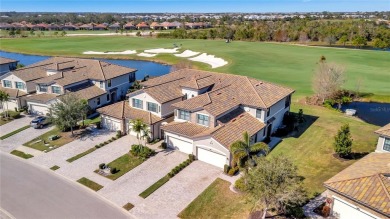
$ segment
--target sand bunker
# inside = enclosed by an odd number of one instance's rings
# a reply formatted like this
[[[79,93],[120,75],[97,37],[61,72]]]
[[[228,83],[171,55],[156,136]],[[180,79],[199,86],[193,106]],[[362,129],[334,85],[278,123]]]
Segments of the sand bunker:
[[[175,54],[175,56],[180,57],[191,57],[199,54],[201,52],[196,52],[189,50],[185,50],[183,53],[179,54]]]
[[[229,63],[228,62],[221,58],[217,58],[213,55],[207,55],[207,53],[202,53],[201,55],[191,58],[189,58],[189,60],[206,63],[207,64],[211,65],[212,68],[217,68],[225,65]]]
[[[144,52],[149,53],[153,53],[157,54],[162,53],[177,53],[177,51],[179,48],[170,49],[158,48],[159,49],[154,49],[144,50]]]
[[[136,52],[136,50],[124,50],[126,51],[118,52],[104,52],[88,51],[82,53],[85,54],[99,54],[114,55],[114,54],[117,55],[122,55],[135,54]]]
[[[157,54],[144,53],[140,53],[136,55],[138,56],[149,57],[153,57],[157,55]]]

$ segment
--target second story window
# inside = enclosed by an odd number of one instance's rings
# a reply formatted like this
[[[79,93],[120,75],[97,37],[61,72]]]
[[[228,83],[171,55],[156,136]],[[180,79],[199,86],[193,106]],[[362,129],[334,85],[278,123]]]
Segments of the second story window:
[[[143,109],[143,101],[138,99],[133,98],[132,101],[132,106],[136,108]]]
[[[190,119],[190,113],[187,111],[182,110],[178,110],[178,118],[180,119],[189,121]]]
[[[261,115],[262,111],[261,109],[256,109],[256,118],[257,118],[261,119]]]
[[[107,101],[110,101],[110,94],[108,94],[106,95]]]
[[[104,84],[101,80],[100,83],[100,88],[103,88]]]
[[[111,87],[112,83],[111,85],[111,80],[109,80],[107,81],[108,87]]]
[[[156,103],[147,102],[147,110],[150,111],[158,113],[156,112],[158,112],[157,109],[158,108]]]
[[[99,106],[101,104],[100,99],[100,97],[98,97],[97,100],[97,105]]]
[[[20,89],[25,89],[25,87],[24,83],[20,82],[15,82],[15,88]]]
[[[197,123],[201,125],[208,126],[209,126],[209,116],[204,115],[200,114],[197,114]]]
[[[386,138],[385,139],[383,147],[383,150],[386,151],[390,152],[390,139]]]
[[[47,86],[41,85],[39,85],[39,91],[42,92],[47,92]]]
[[[269,117],[271,112],[271,108],[269,108],[267,112],[267,117]]]
[[[8,88],[12,88],[12,85],[11,81],[7,80],[3,80],[3,86]]]
[[[52,93],[59,94],[61,94],[61,88],[57,86],[53,86],[51,87],[52,89]]]

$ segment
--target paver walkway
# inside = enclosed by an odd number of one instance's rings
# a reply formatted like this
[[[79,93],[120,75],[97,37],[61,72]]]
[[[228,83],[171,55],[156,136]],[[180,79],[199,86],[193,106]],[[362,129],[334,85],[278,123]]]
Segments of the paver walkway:
[[[314,214],[314,209],[318,207],[320,205],[325,202],[326,198],[326,191],[321,194],[313,199],[303,207],[304,213],[308,218],[319,219],[323,219],[325,218],[321,216],[315,213]]]
[[[177,215],[213,182],[221,173],[221,169],[206,163],[199,161],[195,161],[184,169],[156,191],[148,197],[141,203],[135,206],[130,212],[133,215],[138,218],[157,218],[161,219],[166,218],[172,219],[173,218],[177,218]]]
[[[34,116],[24,115],[22,117],[14,120],[1,126],[0,127],[0,135],[4,135],[5,134],[13,131],[22,127],[30,124],[30,123],[34,118]]]
[[[173,168],[188,158],[188,155],[178,151],[161,151],[155,156],[150,158],[140,165],[134,169],[122,176],[118,179],[112,183],[102,189],[97,192],[120,206],[122,206],[129,202],[136,206],[144,200],[139,194],[170,172]]]

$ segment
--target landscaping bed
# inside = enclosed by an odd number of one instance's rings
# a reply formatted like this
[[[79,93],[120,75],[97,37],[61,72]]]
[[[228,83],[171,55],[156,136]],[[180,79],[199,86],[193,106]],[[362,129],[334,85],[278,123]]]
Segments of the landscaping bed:
[[[126,153],[126,154],[107,164],[111,169],[115,168],[117,170],[112,173],[106,175],[102,174],[103,175],[108,178],[112,180],[115,180],[122,176],[139,165],[144,162],[144,160],[140,158],[134,156],[129,153]],[[98,169],[93,172],[99,173],[103,170],[99,169]]]
[[[69,132],[62,132],[57,128],[52,129],[54,130],[49,131],[34,139],[30,141],[23,144],[24,146],[32,148],[38,150],[46,152],[48,152],[62,146],[75,140],[75,138],[71,136]],[[56,140],[49,140],[49,138],[54,136],[58,136],[54,139]]]
[[[97,191],[104,187],[103,186],[93,181],[88,179],[88,178],[83,177],[76,181],[83,185],[95,191]]]
[[[128,211],[130,210],[135,206],[133,204],[129,203],[126,204],[122,207]]]
[[[0,137],[1,140],[3,140],[11,136],[16,134],[29,128],[30,128],[30,125],[26,125],[26,126],[20,128],[16,130],[6,134]]]
[[[22,158],[27,159],[34,157],[33,155],[25,153],[21,151],[15,150],[11,151],[10,153],[16,156],[18,156]]]

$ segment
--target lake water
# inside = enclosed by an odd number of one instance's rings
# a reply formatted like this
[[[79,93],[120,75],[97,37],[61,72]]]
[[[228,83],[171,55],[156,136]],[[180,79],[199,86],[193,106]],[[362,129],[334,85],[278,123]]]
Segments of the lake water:
[[[367,122],[368,123],[380,126],[383,126],[389,123],[390,123],[390,103],[382,103],[362,102],[353,102],[349,104],[344,104],[341,109],[344,113],[346,109],[353,109],[357,110],[357,112],[356,116],[361,119]]]
[[[160,76],[166,74],[170,72],[171,66],[153,62],[148,61],[128,60],[101,59],[100,60],[136,69],[138,70],[136,73],[136,78],[139,80],[143,79],[147,75],[153,77]],[[42,61],[50,57],[49,56],[29,55],[24,54],[0,51],[0,56],[16,60],[19,60],[19,64],[30,65]]]

